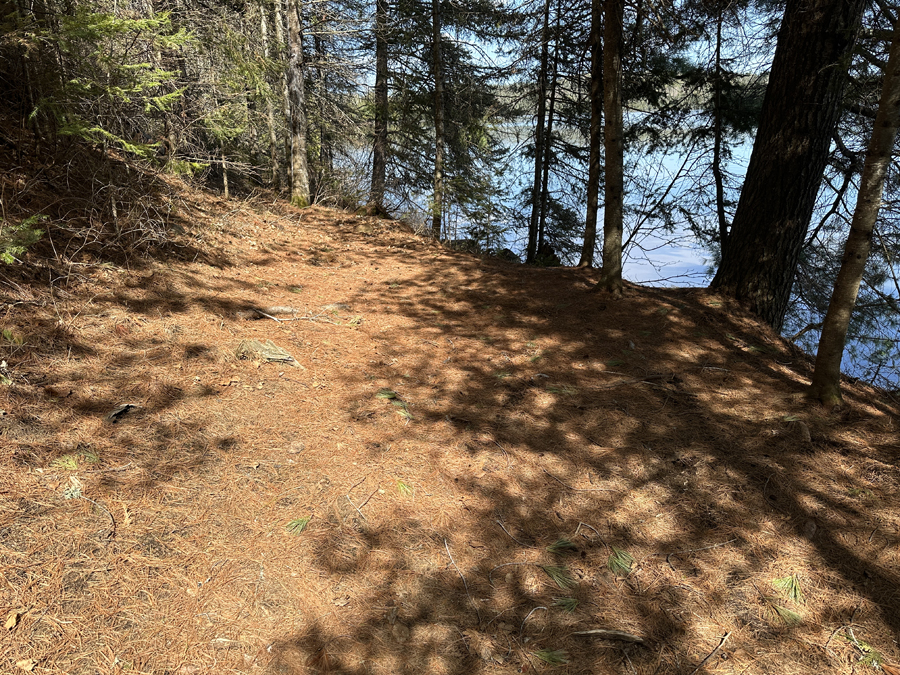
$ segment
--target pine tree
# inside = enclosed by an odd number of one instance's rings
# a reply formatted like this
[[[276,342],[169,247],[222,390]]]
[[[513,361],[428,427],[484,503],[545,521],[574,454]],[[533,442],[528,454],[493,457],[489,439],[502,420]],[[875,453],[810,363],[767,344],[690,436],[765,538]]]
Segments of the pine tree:
[[[782,327],[803,242],[812,214],[838,116],[851,53],[859,27],[864,1],[841,2],[836,0],[790,0],[787,4],[763,108],[759,129],[726,249],[711,288],[746,302],[752,310],[778,330]]]

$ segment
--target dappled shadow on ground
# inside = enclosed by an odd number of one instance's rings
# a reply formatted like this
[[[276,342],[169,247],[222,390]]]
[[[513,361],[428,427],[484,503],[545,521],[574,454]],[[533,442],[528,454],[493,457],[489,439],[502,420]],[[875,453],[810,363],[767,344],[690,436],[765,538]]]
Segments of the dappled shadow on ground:
[[[621,300],[592,293],[593,272],[531,269],[446,251],[391,223],[314,210],[248,214],[218,240],[234,264],[228,270],[201,262],[133,271],[99,270],[76,301],[41,312],[29,304],[7,309],[7,322],[26,339],[13,363],[17,376],[4,434],[17,448],[5,464],[24,478],[16,513],[35,533],[55,515],[72,512],[58,492],[73,477],[117,519],[117,537],[98,545],[96,513],[58,559],[120,560],[77,587],[48,571],[44,586],[59,586],[58,602],[98,602],[117,609],[81,622],[82,643],[70,645],[66,626],[33,620],[36,650],[47,644],[46,664],[103,666],[101,642],[132,667],[150,672],[509,673],[542,669],[556,659],[571,673],[842,672],[865,643],[897,660],[898,524],[897,413],[873,392],[852,386],[845,411],[827,412],[802,400],[809,362],[738,309],[703,291],[631,288]],[[270,339],[294,354],[299,367],[237,361],[233,348],[246,338]],[[129,401],[141,406],[115,426],[102,420],[108,408]],[[293,312],[246,322],[240,309],[292,306]],[[55,495],[41,513],[27,513],[38,494]],[[23,536],[5,550],[24,551],[36,541]],[[56,461],[75,454],[76,471]]]

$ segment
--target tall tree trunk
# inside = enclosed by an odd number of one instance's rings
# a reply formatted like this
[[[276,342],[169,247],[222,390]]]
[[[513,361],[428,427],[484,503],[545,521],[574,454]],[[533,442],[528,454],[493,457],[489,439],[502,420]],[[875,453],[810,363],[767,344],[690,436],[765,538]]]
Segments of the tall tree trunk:
[[[307,160],[307,126],[304,69],[303,38],[301,28],[300,5],[296,0],[290,0],[287,8],[289,41],[288,82],[290,96],[291,160],[292,171],[291,182],[291,204],[302,207],[308,206],[310,202],[309,178]]]
[[[553,126],[557,89],[557,80],[559,53],[559,28],[560,12],[558,6],[555,35],[557,36],[554,46],[553,62],[549,90],[549,103],[547,111],[547,118],[544,141],[540,204],[537,252],[541,252],[545,244],[546,224],[549,207],[549,177]]]
[[[592,267],[596,242],[600,168],[600,145],[602,141],[603,71],[602,24],[602,0],[591,0],[591,116],[590,125],[589,168],[587,190],[587,210],[582,252],[578,267]]]
[[[226,200],[230,198],[228,171],[227,157],[223,147],[220,151],[221,153],[222,175],[223,191],[223,195]]]
[[[723,8],[719,7],[717,16],[716,29],[715,63],[713,108],[714,120],[714,139],[712,171],[714,178],[716,193],[716,207],[719,235],[720,257],[723,256],[728,234],[728,226],[725,213],[724,194],[724,181],[721,165],[722,161],[721,152],[723,139],[722,122],[722,78],[721,57]]]
[[[333,175],[333,169],[331,139],[328,127],[327,114],[324,109],[320,109],[317,117],[318,125],[314,131],[308,130],[309,135],[315,133],[318,138],[317,152],[313,156],[311,162],[312,166],[309,172],[311,199],[316,202],[323,198],[328,184],[328,177]],[[327,57],[327,46],[320,33],[313,33],[314,62],[315,66],[314,77],[310,77],[312,86],[311,99],[323,105],[328,98],[328,78],[325,64]],[[317,18],[320,32],[327,21],[327,17],[324,13]],[[308,65],[307,70],[312,70]]]
[[[434,194],[432,208],[432,236],[436,239],[440,239],[441,232],[443,201],[443,190],[444,130],[443,69],[441,45],[441,37],[442,29],[440,0],[432,0],[433,20],[433,50],[435,97],[434,106],[435,141]]]
[[[539,68],[538,81],[537,119],[535,135],[535,142],[534,175],[532,187],[532,206],[529,227],[528,243],[526,250],[526,263],[533,263],[537,254],[538,240],[538,230],[540,213],[541,181],[543,165],[545,111],[547,87],[547,72],[549,57],[549,24],[550,0],[545,0],[543,11],[543,21],[541,35],[541,60]]]
[[[375,45],[374,132],[371,191],[369,201],[370,205],[376,213],[384,213],[384,197],[386,182],[386,160],[388,149],[388,125],[389,109],[388,86],[388,4],[387,0],[376,0],[375,29]]]
[[[275,119],[274,104],[271,96],[266,96],[266,103],[267,122],[269,137],[269,147],[272,189],[280,190],[280,165],[278,153],[278,143]],[[271,53],[268,40],[268,7],[264,1],[260,6],[260,27],[264,58],[267,62]]]
[[[597,289],[620,294],[623,288],[622,271],[622,255],[624,174],[623,116],[621,90],[622,86],[622,54],[624,10],[624,0],[605,0],[604,54],[604,102],[605,188],[604,233],[602,273]]]
[[[838,275],[822,329],[809,396],[827,405],[836,405],[842,402],[840,387],[840,367],[850,320],[870,250],[873,230],[880,207],[885,177],[891,162],[891,156],[900,123],[900,19],[894,25],[889,57],[885,73],[881,98],[864,166],[856,207]]]
[[[284,20],[282,12],[282,4],[286,0],[274,0],[275,41],[278,46],[278,52],[279,62],[283,59],[286,43],[284,36]],[[281,84],[282,86],[282,106],[284,119],[290,121],[290,93],[288,83],[288,69],[286,66],[282,72]],[[290,133],[284,139],[284,156],[291,159],[292,138]],[[291,164],[291,174],[293,170]]]
[[[711,284],[711,288],[745,302],[749,308],[778,330],[782,327],[804,238],[809,225],[828,155],[832,136],[839,114],[842,94],[865,0],[788,0],[778,40],[757,134],[742,191],[720,266]]]

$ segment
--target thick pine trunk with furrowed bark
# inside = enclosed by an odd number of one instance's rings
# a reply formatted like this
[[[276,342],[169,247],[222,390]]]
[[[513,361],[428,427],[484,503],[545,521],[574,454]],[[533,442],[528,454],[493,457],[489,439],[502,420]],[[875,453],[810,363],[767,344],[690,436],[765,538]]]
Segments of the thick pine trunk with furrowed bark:
[[[710,287],[744,302],[753,311],[779,331],[782,327],[790,296],[793,279],[829,153],[832,135],[839,116],[842,95],[865,0],[788,0],[779,36],[758,130],[740,199],[719,269]]]

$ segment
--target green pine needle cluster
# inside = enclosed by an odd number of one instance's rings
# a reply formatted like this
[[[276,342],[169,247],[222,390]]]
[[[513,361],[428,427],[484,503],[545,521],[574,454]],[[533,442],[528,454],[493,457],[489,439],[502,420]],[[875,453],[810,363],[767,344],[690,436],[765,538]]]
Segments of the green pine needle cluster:
[[[562,649],[553,650],[547,649],[544,649],[533,652],[534,656],[545,663],[553,666],[564,665],[570,662],[570,658],[568,652]]]
[[[607,566],[614,574],[623,576],[631,573],[634,559],[628,552],[613,546],[611,546],[612,552],[609,557],[607,562]]]

